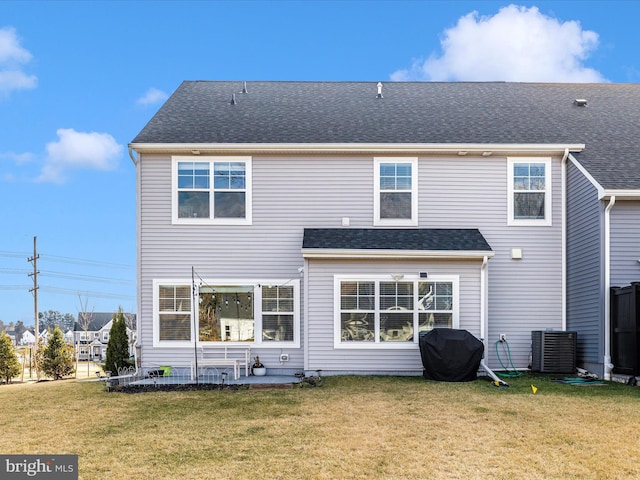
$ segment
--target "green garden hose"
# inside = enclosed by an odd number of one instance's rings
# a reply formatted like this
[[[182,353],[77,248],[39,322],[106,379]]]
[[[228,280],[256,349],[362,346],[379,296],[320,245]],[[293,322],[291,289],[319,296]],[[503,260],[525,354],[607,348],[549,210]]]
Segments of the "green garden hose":
[[[495,372],[499,377],[519,377],[523,375],[523,373],[516,370],[511,357],[510,350],[507,340],[501,341],[499,340],[495,342],[495,347],[498,360],[501,366],[505,371],[504,373]],[[509,362],[513,370],[511,372],[508,367],[504,365],[500,356],[498,345],[500,343],[504,343],[506,347],[506,350]]]

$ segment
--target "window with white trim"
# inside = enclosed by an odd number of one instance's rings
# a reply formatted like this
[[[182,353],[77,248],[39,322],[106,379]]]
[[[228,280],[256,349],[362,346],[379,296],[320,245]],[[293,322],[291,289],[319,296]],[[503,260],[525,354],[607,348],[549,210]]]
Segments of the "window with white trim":
[[[294,285],[286,285],[282,286],[263,286],[261,290],[262,296],[262,342],[290,341],[294,341],[294,333],[295,311],[294,305],[295,301]]]
[[[199,157],[173,157],[173,223],[179,223],[251,224],[251,157]]]
[[[198,287],[195,307],[197,323],[194,325],[191,306],[191,284],[176,282],[154,281],[155,328],[158,332],[154,336],[155,342],[171,342],[176,346],[181,346],[176,342],[191,343],[191,332],[194,327],[197,332],[197,341],[202,344],[233,343],[270,345],[275,347],[290,346],[299,346],[299,280],[293,279],[288,281],[242,282],[235,284],[227,282],[210,282]]]
[[[189,285],[160,285],[158,289],[158,337],[159,341],[191,341],[191,289]]]
[[[509,191],[508,206],[509,210],[508,225],[551,225],[551,159],[545,158],[512,158],[508,160]]]
[[[374,225],[412,226],[417,225],[417,207],[418,203],[417,194],[417,158],[396,158],[376,157],[374,161]]]
[[[336,346],[348,346],[417,344],[420,333],[429,331],[434,328],[458,328],[458,284],[459,280],[457,276],[439,276],[426,279],[404,279],[396,281],[386,275],[373,278],[367,277],[335,276],[336,311]]]

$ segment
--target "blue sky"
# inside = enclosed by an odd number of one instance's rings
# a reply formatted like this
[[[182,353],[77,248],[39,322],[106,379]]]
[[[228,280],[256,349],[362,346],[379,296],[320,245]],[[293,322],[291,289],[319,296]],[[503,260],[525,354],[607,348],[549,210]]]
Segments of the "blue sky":
[[[33,255],[33,236],[38,236],[39,309],[76,314],[85,304],[96,311],[114,311],[120,306],[135,312],[136,214],[135,170],[126,147],[182,80],[439,81],[640,82],[637,23],[640,14],[640,1],[541,1],[537,2],[443,1],[11,1],[0,1],[0,298],[0,320],[33,323],[32,265],[26,260]]]

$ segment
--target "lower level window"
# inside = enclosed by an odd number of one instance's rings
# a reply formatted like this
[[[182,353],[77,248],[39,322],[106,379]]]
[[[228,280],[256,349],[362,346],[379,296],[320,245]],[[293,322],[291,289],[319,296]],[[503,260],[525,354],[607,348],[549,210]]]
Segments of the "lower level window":
[[[170,285],[159,283],[157,291],[157,325],[159,341],[191,341],[192,327],[197,333],[197,342],[221,342],[260,343],[293,342],[298,341],[298,280],[293,280],[282,285],[242,284],[238,285],[214,284],[198,287],[195,302],[195,311],[197,322],[193,322],[191,303],[191,285]]]
[[[393,342],[416,343],[421,332],[426,332],[434,328],[453,328],[455,320],[455,306],[454,296],[457,279],[448,277],[452,280],[417,280],[403,281],[340,279],[336,281],[339,287],[339,343],[384,343]]]
[[[262,338],[263,342],[283,341],[294,341],[294,287],[290,285],[284,286],[266,286],[261,288],[262,298]]]
[[[200,288],[198,302],[198,341],[228,342],[252,342],[254,338],[255,325],[254,312],[254,286],[208,286]]]
[[[159,340],[163,341],[167,340],[172,341],[187,341],[191,340],[191,290],[189,286],[171,285],[161,285],[159,288],[159,320],[158,324],[159,336]]]

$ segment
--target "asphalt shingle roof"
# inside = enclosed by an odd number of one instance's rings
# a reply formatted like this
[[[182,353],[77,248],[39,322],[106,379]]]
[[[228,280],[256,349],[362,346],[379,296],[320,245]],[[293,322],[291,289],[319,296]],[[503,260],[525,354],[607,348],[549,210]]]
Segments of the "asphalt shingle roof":
[[[386,143],[534,144],[586,144],[585,150],[574,155],[605,189],[640,189],[640,84],[558,84],[491,82],[390,82],[383,84],[383,98],[377,98],[376,82],[247,82],[247,94],[241,93],[243,82],[185,81],[180,86],[131,143],[230,144]],[[575,106],[575,99],[587,99],[587,107]],[[236,98],[237,104],[231,104],[232,93]]]
[[[89,318],[89,323],[87,327],[87,331],[98,331],[100,330],[113,319],[114,313],[110,312],[90,312],[92,313],[78,312],[78,318],[74,325],[74,331],[84,331],[84,322],[85,318]],[[135,314],[126,313],[127,317],[133,319],[131,324],[135,325],[136,319]]]
[[[305,228],[303,238],[303,249],[334,249],[357,250],[401,250],[424,251],[491,251],[491,248],[478,229],[423,229],[337,228]]]

